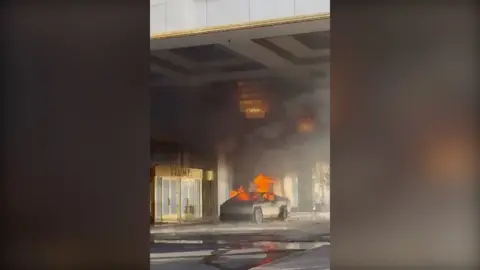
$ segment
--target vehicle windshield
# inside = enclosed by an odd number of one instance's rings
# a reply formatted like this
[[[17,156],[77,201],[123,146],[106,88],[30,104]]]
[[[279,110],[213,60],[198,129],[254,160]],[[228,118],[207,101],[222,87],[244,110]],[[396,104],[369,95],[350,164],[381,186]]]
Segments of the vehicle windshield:
[[[262,197],[262,194],[257,192],[241,192],[237,194],[231,199],[243,201],[257,200]]]

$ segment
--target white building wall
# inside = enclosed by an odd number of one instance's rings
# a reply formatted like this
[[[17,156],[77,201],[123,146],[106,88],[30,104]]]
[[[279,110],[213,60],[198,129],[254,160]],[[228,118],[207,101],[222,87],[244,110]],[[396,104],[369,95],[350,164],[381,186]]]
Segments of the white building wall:
[[[227,157],[224,151],[219,149],[217,159],[218,157],[217,164],[217,176],[215,180],[217,188],[217,213],[219,213],[219,209],[221,204],[225,202],[228,198],[230,188],[230,172]]]
[[[216,149],[217,153],[217,176],[215,180],[217,188],[217,213],[219,213],[220,205],[229,199],[229,193],[233,186],[233,169],[231,161],[229,158],[229,154],[235,146],[235,142],[232,140],[227,140],[218,144]]]
[[[317,14],[330,12],[330,0],[151,0],[151,8],[150,15],[151,25],[150,34],[156,34],[165,32],[189,30],[207,27],[253,22],[262,20],[277,19],[296,16]]]

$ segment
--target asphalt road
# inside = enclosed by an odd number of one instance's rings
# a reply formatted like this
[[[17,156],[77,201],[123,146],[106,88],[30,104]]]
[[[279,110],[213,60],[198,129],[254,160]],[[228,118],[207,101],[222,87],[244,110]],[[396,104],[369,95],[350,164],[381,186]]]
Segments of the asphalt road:
[[[184,227],[177,232],[163,233],[153,233],[151,239],[151,269],[177,270],[176,269],[189,270],[217,269],[224,270],[246,270],[278,259],[287,256],[291,256],[314,247],[323,245],[330,240],[327,235],[329,231],[329,222],[289,222],[280,227],[278,223],[269,223],[261,224],[263,230],[259,230],[259,225],[255,225],[256,230],[252,230],[252,224],[210,224],[202,225],[208,228],[217,227],[223,228],[226,230],[199,230],[199,226],[192,226],[196,229],[190,232]]]

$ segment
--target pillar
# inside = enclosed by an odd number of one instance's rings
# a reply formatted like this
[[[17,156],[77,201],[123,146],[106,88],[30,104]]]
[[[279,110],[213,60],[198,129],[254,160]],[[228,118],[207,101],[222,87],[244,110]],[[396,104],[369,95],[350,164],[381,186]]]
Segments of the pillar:
[[[299,192],[298,201],[298,211],[303,212],[308,212],[312,211],[313,203],[313,191],[312,193],[313,186],[312,171],[312,167],[309,163],[305,162],[304,164],[300,164],[297,168],[298,186],[298,194]]]
[[[233,187],[233,167],[232,161],[229,155],[233,150],[235,146],[234,140],[227,140],[218,144],[217,145],[217,175],[215,181],[216,181],[217,203],[217,215],[220,209],[220,205],[224,202],[229,199],[229,192]]]
[[[216,180],[217,205],[217,214],[219,214],[220,206],[220,205],[228,199],[229,185],[229,174],[227,161],[226,154],[221,150],[218,151],[217,162],[217,176],[215,180]]]
[[[306,140],[302,140],[303,143],[298,146],[292,147],[292,151],[290,153],[290,159],[294,166],[297,178],[298,184],[298,211],[303,212],[311,212],[313,207],[313,173],[314,163],[310,154],[312,145],[310,141]]]

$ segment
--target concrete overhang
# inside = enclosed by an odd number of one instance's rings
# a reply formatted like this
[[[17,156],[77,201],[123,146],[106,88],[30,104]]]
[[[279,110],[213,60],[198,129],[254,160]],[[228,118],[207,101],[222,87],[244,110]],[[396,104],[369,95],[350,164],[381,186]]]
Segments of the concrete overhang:
[[[330,63],[330,14],[318,14],[307,16],[299,16],[285,19],[219,27],[200,29],[178,32],[169,32],[152,36],[151,43],[151,86],[160,88],[167,87],[189,88],[218,82],[268,78],[272,77],[291,78],[297,80],[302,80],[328,76]]]

